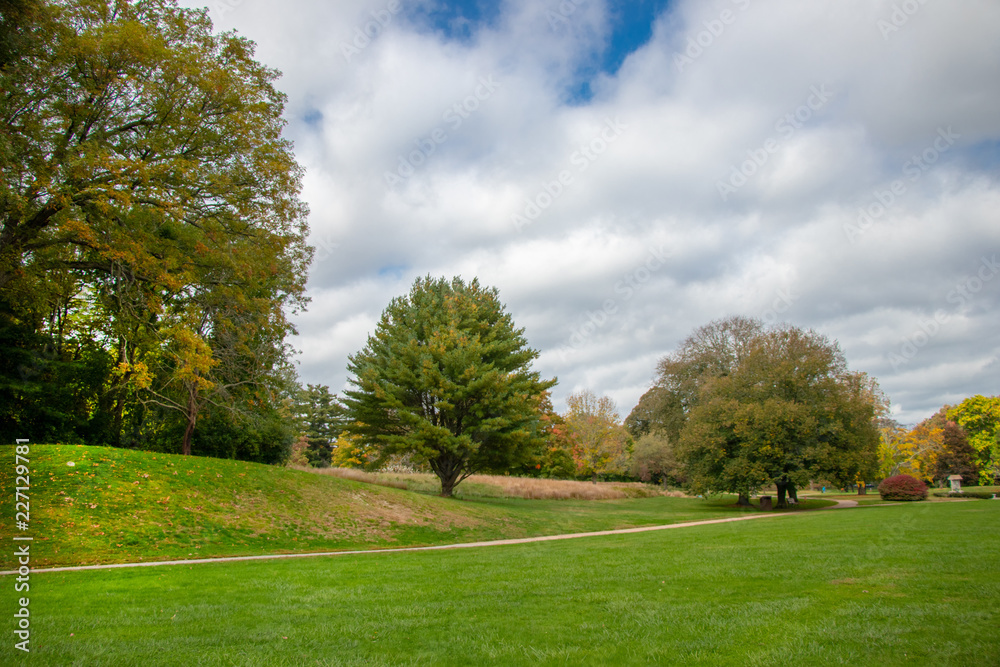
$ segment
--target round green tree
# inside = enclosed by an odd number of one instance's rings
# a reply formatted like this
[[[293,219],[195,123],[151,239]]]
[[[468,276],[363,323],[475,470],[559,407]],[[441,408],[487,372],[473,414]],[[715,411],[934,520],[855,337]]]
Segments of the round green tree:
[[[461,481],[478,472],[502,472],[523,462],[545,443],[539,423],[544,394],[557,380],[543,380],[530,368],[539,353],[527,346],[522,329],[516,328],[494,288],[483,288],[476,279],[467,284],[459,278],[418,278],[408,295],[395,298],[383,313],[375,331],[361,351],[350,357],[348,367],[354,389],[345,392],[346,429],[375,446],[382,458],[395,454],[410,454],[419,461],[426,461],[440,479],[442,496],[450,496]]]
[[[683,465],[689,491],[699,494],[724,491],[738,494],[739,504],[748,505],[750,496],[767,486],[776,486],[779,507],[812,479],[827,479],[843,485],[858,477],[867,478],[875,471],[879,433],[875,423],[876,383],[865,374],[850,371],[839,346],[818,333],[787,325],[767,327],[761,322],[744,318],[730,318],[705,325],[686,340],[681,349],[660,362],[660,413],[646,419],[666,430],[675,422],[680,424],[676,452]],[[681,405],[680,420],[672,413]]]

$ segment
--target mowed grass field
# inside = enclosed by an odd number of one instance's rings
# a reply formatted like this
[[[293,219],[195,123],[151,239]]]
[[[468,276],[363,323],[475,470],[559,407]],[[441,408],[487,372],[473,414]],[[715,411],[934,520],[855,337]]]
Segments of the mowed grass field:
[[[450,499],[299,470],[228,460],[160,454],[113,448],[32,444],[30,456],[31,534],[35,536],[31,566],[39,567],[338,550],[365,549],[441,544],[604,530],[736,516],[749,511],[734,508],[731,496],[713,499],[653,497],[612,500],[528,500],[501,497],[487,489],[483,498],[473,495],[478,486],[470,481],[466,498]],[[0,489],[16,487],[12,447],[0,468]],[[0,495],[0,515],[6,517],[4,531],[14,524],[14,493]],[[0,570],[12,569],[10,554],[0,559]],[[815,500],[800,509],[822,506],[825,501]]]
[[[14,653],[9,638],[0,649],[2,664],[65,665],[347,665],[359,664],[504,665],[566,664],[761,665],[789,664],[1000,665],[1000,502],[980,500],[841,509],[649,533],[447,551],[366,554],[302,559],[33,574],[31,581],[32,652],[29,661]]]

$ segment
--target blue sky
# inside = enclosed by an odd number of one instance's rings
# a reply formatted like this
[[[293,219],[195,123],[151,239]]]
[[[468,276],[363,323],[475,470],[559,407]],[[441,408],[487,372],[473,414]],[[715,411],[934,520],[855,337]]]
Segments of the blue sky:
[[[531,345],[541,352],[536,367],[546,377],[560,378],[552,396],[558,409],[568,394],[585,388],[612,397],[624,417],[654,380],[656,363],[698,326],[734,313],[811,328],[839,342],[851,368],[876,376],[903,423],[913,423],[972,394],[1000,392],[1000,113],[1000,4],[981,0],[916,3],[911,14],[898,14],[894,0],[636,0],[567,0],[561,21],[558,0],[435,3],[424,0],[288,0],[279,11],[263,0],[223,0],[209,9],[219,29],[234,29],[258,42],[257,58],[283,72],[278,88],[288,94],[287,133],[306,172],[303,197],[311,208],[311,241],[318,249],[309,277],[310,309],[296,318],[301,381],[344,388],[347,357],[361,348],[390,299],[407,292],[417,276],[462,276],[496,288]]]
[[[585,57],[566,93],[566,101],[570,104],[583,104],[592,99],[591,81],[598,74],[615,75],[627,56],[648,42],[652,35],[654,21],[670,6],[668,0],[613,0],[607,3],[606,38]],[[496,28],[503,15],[503,3],[474,0],[455,0],[413,4],[406,7],[403,12],[415,26],[435,32],[445,39],[466,43],[474,41],[481,30]],[[574,20],[574,16],[588,0],[546,3],[546,18],[555,30],[560,30]]]
[[[502,2],[468,1],[440,2],[429,2],[408,4],[404,9],[404,13],[414,25],[431,29],[449,40],[464,42],[473,41],[480,30],[493,26],[501,16]]]

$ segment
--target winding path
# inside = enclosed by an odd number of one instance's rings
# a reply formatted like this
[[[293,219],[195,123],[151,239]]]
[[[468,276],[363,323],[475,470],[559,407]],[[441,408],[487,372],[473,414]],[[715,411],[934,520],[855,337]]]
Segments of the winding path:
[[[834,509],[858,507],[858,502],[854,500],[834,500],[837,505],[820,508],[817,509],[823,510]]]
[[[260,555],[143,562],[61,567],[32,569],[32,573],[114,569],[174,565],[189,565],[227,562],[339,556],[459,549],[521,544],[602,536],[629,534],[769,518],[795,516],[796,513],[753,514],[736,517],[622,529],[498,540],[430,546],[342,551]],[[836,505],[821,508],[817,510],[824,510],[856,507],[858,503],[852,500],[835,500]],[[0,576],[14,574],[18,571],[0,571]]]

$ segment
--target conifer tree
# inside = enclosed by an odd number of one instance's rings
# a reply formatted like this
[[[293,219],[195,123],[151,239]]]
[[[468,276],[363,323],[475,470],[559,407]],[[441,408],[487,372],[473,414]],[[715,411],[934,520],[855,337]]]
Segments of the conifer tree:
[[[451,496],[456,485],[475,472],[503,472],[530,459],[544,443],[539,422],[545,393],[556,380],[542,380],[530,366],[539,353],[527,346],[523,329],[516,328],[496,289],[482,287],[476,279],[467,284],[463,280],[427,277],[417,279],[408,295],[394,299],[383,313],[375,331],[361,351],[350,357],[348,369],[355,389],[346,391],[346,430],[375,445],[383,458],[393,454],[410,454],[419,462],[426,462],[440,479],[442,496]]]

